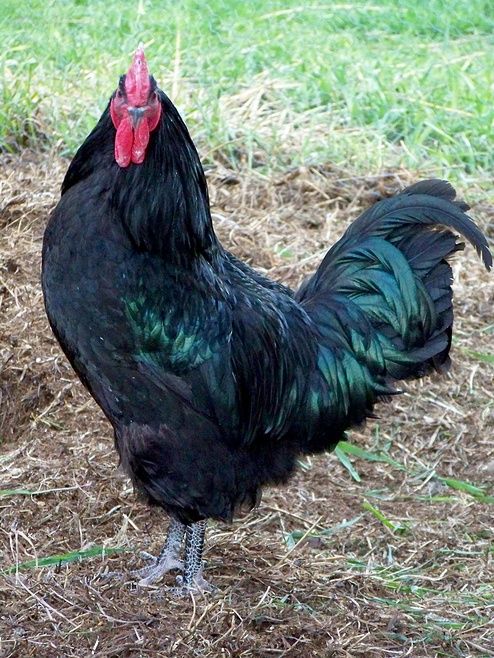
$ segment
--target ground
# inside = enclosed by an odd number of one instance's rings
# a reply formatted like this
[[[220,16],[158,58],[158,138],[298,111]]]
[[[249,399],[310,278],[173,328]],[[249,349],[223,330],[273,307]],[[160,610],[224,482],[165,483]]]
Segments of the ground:
[[[492,351],[494,278],[484,271],[471,247],[457,258],[455,292],[456,320],[452,371],[446,376],[405,385],[405,394],[378,408],[379,418],[351,434],[338,453],[306,460],[287,487],[267,490],[258,509],[229,526],[213,524],[208,533],[206,575],[219,589],[216,594],[190,599],[174,599],[160,586],[145,589],[101,578],[107,571],[140,566],[139,550],[159,551],[167,523],[160,511],[149,509],[137,499],[128,480],[118,469],[110,427],[74,375],[51,334],[44,314],[39,279],[41,239],[48,213],[55,204],[66,161],[54,155],[26,151],[21,155],[2,155],[0,162],[0,396],[0,657],[222,656],[241,657],[294,656],[357,657],[412,656],[485,657],[494,655],[494,581],[492,512],[494,475],[492,439],[494,408]],[[297,168],[267,176],[216,162],[208,170],[215,223],[222,240],[232,251],[277,279],[294,285],[314,268],[328,247],[362,208],[417,178],[405,170],[368,177],[354,177],[331,165]],[[473,202],[472,214],[489,236],[494,238],[494,202],[479,189],[461,189]]]

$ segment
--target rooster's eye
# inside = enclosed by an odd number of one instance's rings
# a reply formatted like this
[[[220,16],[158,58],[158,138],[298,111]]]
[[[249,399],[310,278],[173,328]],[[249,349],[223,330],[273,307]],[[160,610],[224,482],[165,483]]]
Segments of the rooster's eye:
[[[116,94],[117,98],[122,98],[123,96],[122,90],[118,89]]]

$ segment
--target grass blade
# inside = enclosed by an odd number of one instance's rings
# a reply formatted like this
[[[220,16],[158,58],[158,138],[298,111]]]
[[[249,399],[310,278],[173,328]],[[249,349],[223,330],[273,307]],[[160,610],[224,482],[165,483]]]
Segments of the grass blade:
[[[3,497],[20,495],[33,496],[42,495],[56,492],[72,490],[79,488],[77,487],[62,487],[60,488],[54,488],[42,490],[34,490],[22,488],[12,489],[4,489],[0,490],[0,498]]]
[[[383,512],[373,505],[367,501],[362,502],[362,508],[367,511],[368,511],[387,528],[393,533],[402,534],[407,531],[408,528],[403,524],[396,524],[387,518]]]
[[[484,489],[465,481],[456,479],[454,478],[437,476],[440,481],[451,488],[468,494],[485,503],[494,503],[494,496],[487,495]]]
[[[404,466],[385,453],[382,452],[376,453],[366,450],[354,444],[344,441],[340,441],[338,444],[338,448],[344,453],[350,455],[372,462],[379,462],[386,463],[395,467],[402,471],[406,470]]]
[[[343,521],[328,528],[315,532],[311,532],[308,536],[304,530],[295,530],[289,533],[285,533],[285,540],[289,549],[296,545],[303,537],[310,538],[320,538],[333,536],[340,531],[350,527],[357,523],[364,515],[360,514],[350,519]]]
[[[360,482],[361,480],[360,476],[347,455],[341,448],[340,450],[340,443],[334,451],[337,457],[343,466],[347,469],[351,476],[356,482]]]
[[[60,564],[74,562],[89,558],[98,557],[120,553],[129,550],[123,547],[109,547],[95,546],[88,549],[53,555],[37,559],[30,560],[13,565],[1,571],[2,574],[10,574],[18,571],[52,566],[56,566]]]
[[[482,362],[487,364],[494,365],[494,354],[491,354],[468,349],[463,347],[462,351],[471,357],[476,359]]]
[[[448,486],[456,490],[462,491],[469,494],[473,496],[485,496],[485,491],[481,488],[468,482],[448,477],[443,477],[439,476],[439,480]]]
[[[19,488],[20,489],[6,489],[0,490],[0,497],[12,496],[19,495],[36,495],[37,492],[32,490]]]

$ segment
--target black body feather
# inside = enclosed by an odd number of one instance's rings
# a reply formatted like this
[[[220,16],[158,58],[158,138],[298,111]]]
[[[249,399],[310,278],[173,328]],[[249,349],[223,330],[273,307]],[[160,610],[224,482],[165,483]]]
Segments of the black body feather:
[[[453,317],[449,257],[460,247],[453,234],[460,233],[475,246],[488,268],[493,263],[484,237],[464,212],[468,206],[455,200],[454,188],[442,181],[424,181],[365,211],[328,253],[315,273],[297,293],[262,276],[224,250],[213,231],[206,183],[199,158],[185,126],[169,99],[161,92],[162,118],[151,138],[144,163],[123,169],[114,162],[115,131],[107,109],[72,161],[62,186],[62,198],[52,215],[44,238],[42,279],[47,313],[54,332],[78,375],[111,421],[121,459],[138,488],[157,504],[186,523],[208,517],[230,520],[239,505],[254,505],[264,484],[285,481],[293,470],[298,455],[333,449],[346,429],[370,416],[376,400],[393,393],[396,380],[420,376],[448,365]]]

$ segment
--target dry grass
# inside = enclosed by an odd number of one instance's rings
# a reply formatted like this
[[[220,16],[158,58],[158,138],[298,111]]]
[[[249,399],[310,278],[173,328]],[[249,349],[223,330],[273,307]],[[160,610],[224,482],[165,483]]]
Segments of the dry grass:
[[[217,656],[319,656],[371,658],[385,656],[490,656],[494,654],[493,595],[492,498],[447,486],[446,476],[489,488],[494,483],[492,366],[470,356],[466,350],[492,354],[494,279],[484,272],[470,249],[457,260],[455,367],[447,377],[408,385],[406,394],[380,410],[384,417],[352,435],[354,443],[388,462],[352,459],[362,481],[355,481],[334,455],[308,460],[287,488],[267,491],[259,510],[229,527],[216,525],[210,529],[207,554],[209,577],[221,591],[205,599],[176,600],[157,588],[136,590],[132,585],[98,579],[101,572],[139,564],[138,549],[159,550],[165,529],[163,516],[137,501],[127,480],[117,470],[110,428],[73,374],[47,328],[38,279],[42,233],[49,210],[55,203],[66,162],[26,153],[20,158],[5,158],[0,163],[0,325],[1,399],[0,490],[18,490],[0,496],[0,562],[10,573],[0,574],[0,657]],[[356,179],[330,167],[292,171],[275,180],[229,171],[219,164],[208,172],[217,228],[227,246],[274,276],[294,284],[314,268],[324,251],[361,208],[412,179],[407,172]],[[485,199],[472,210],[479,223],[492,234],[493,200]],[[16,564],[61,554],[51,567],[16,569]],[[122,547],[126,554],[88,558],[83,550]],[[75,551],[81,561],[67,562],[67,554]]]

